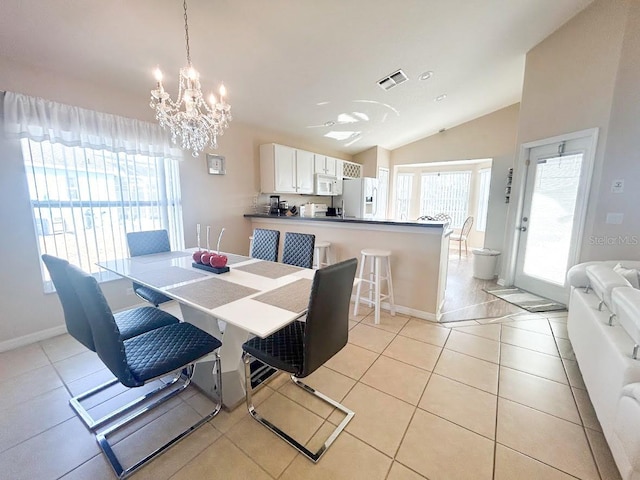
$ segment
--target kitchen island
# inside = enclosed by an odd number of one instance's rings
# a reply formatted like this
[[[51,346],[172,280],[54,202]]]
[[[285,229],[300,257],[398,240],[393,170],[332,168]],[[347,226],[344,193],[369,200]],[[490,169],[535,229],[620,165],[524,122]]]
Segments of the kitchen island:
[[[396,312],[428,320],[437,321],[442,317],[440,311],[445,297],[450,231],[446,223],[437,221],[427,222],[418,222],[330,217],[315,217],[281,216],[261,214],[248,214],[244,216],[252,223],[252,227],[279,230],[281,234],[281,252],[285,232],[290,232],[314,234],[317,241],[327,241],[331,243],[332,260],[335,262],[355,257],[360,261],[360,251],[365,248],[386,249],[392,251],[391,262],[396,308]],[[382,308],[388,310],[388,303],[382,302]]]

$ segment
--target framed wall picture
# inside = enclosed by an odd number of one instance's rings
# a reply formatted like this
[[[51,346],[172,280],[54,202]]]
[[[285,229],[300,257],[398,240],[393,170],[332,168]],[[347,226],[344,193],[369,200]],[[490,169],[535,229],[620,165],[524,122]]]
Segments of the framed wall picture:
[[[208,173],[212,175],[223,175],[226,173],[225,160],[225,156],[210,154],[206,154]]]

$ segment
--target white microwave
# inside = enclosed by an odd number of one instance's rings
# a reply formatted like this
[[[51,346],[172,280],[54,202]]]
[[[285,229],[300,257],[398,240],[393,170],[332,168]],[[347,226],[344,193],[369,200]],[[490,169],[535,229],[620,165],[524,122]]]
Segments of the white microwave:
[[[337,177],[333,176],[326,175],[320,174],[316,174],[315,179],[315,183],[314,194],[316,195],[333,196],[341,194],[341,186],[338,181]]]

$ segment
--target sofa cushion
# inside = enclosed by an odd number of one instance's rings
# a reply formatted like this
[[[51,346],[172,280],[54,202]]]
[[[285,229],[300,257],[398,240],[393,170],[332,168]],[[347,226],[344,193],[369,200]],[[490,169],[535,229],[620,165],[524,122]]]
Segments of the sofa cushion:
[[[598,298],[608,307],[609,311],[613,312],[611,301],[611,295],[613,290],[620,287],[631,287],[629,281],[614,271],[611,267],[602,265],[591,265],[586,268],[586,271],[590,286]]]
[[[612,295],[613,311],[616,315],[617,322],[622,326],[629,336],[633,339],[636,344],[640,344],[640,290],[629,288],[618,288],[613,290]],[[624,352],[630,354],[632,352]]]
[[[631,286],[636,289],[640,289],[640,274],[638,268],[628,268],[624,266],[620,263],[614,266],[613,271],[623,276],[626,280],[630,282]]]

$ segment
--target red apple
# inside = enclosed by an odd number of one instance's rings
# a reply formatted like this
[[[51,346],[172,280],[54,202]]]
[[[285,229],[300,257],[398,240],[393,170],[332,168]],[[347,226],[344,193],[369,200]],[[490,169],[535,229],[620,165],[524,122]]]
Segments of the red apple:
[[[203,253],[203,251],[199,250],[195,252],[194,252],[192,256],[193,260],[197,263],[202,263],[201,261],[201,257]]]
[[[228,258],[225,255],[219,254],[214,253],[210,258],[210,265],[213,267],[218,268],[222,268],[226,266]]]
[[[206,251],[202,253],[201,258],[201,263],[205,265],[210,265],[210,259],[213,254],[212,252]]]

